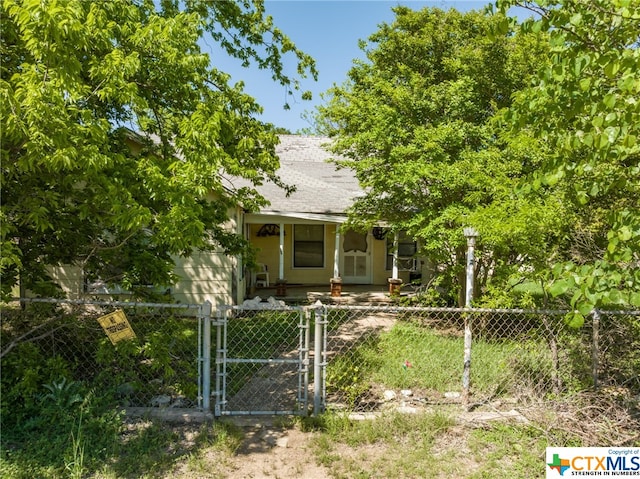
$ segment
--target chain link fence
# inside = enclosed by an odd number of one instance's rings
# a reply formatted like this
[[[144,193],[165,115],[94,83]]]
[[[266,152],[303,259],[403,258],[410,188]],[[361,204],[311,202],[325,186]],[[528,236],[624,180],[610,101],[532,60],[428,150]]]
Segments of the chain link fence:
[[[2,305],[2,406],[3,415],[13,402],[35,402],[47,391],[51,393],[51,400],[66,400],[82,386],[85,393],[91,390],[105,396],[111,396],[114,404],[127,407],[168,407],[195,408],[201,404],[201,396],[199,376],[201,372],[199,329],[202,325],[197,316],[201,305],[128,303],[124,302],[88,302],[57,300],[24,300]],[[103,327],[98,320],[108,315],[110,319]],[[125,316],[111,316],[120,309]],[[136,335],[128,340],[118,340],[128,336]]]
[[[390,407],[427,407],[432,404],[461,402],[464,395],[462,376],[465,354],[465,327],[471,330],[470,403],[503,401],[507,404],[550,401],[562,395],[599,388],[622,398],[640,396],[640,312],[600,312],[590,317],[580,329],[567,326],[565,311],[540,311],[369,306],[318,305],[295,308],[276,303],[255,308],[225,307],[210,319],[201,305],[79,302],[56,300],[32,300],[2,305],[2,412],[7,415],[11,403],[35,401],[49,384],[61,389],[76,383],[112,396],[115,405],[134,407],[210,408],[209,397],[217,415],[230,414],[308,413],[313,396],[313,410],[331,409],[370,412]],[[119,309],[123,311],[136,338],[114,342],[97,320]]]
[[[423,406],[445,402],[459,402],[463,396],[464,335],[466,324],[472,333],[470,375],[470,402],[478,404],[499,400],[508,404],[550,401],[559,396],[600,387],[631,398],[640,395],[640,318],[637,312],[602,312],[590,317],[581,328],[568,327],[565,311],[482,310],[475,309],[326,306],[326,405],[330,408],[367,412],[398,406]]]
[[[302,307],[287,307],[283,305],[276,308],[254,308],[232,307],[221,309],[218,313],[212,343],[215,348],[215,389],[213,394],[216,398],[216,415],[249,414],[306,414],[309,394],[309,357],[310,337],[309,333],[310,317],[309,311]]]

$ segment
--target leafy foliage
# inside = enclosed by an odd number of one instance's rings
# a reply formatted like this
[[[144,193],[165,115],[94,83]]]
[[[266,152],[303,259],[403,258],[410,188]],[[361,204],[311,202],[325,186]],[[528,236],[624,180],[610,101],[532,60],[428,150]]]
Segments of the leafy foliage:
[[[520,31],[549,36],[551,47],[551,64],[541,70],[535,85],[517,94],[514,104],[506,117],[515,131],[524,132],[548,146],[550,154],[542,159],[539,172],[532,176],[527,189],[540,189],[542,184],[562,195],[567,208],[576,215],[575,243],[567,261],[559,261],[552,271],[554,281],[547,290],[554,296],[568,295],[571,303],[579,312],[572,318],[575,324],[581,324],[585,314],[595,308],[640,305],[640,203],[640,145],[637,138],[640,125],[640,81],[637,74],[640,67],[640,4],[635,0],[596,0],[588,2],[569,0],[558,2],[517,2],[509,0],[497,2],[502,9],[521,4],[537,13],[537,19],[524,22]]]
[[[262,108],[242,90],[242,84],[229,85],[229,78],[199,46],[203,39],[216,41],[225,53],[273,71],[273,79],[287,89],[300,88],[298,80],[285,74],[284,63],[289,55],[297,61],[297,76],[316,75],[313,59],[299,50],[265,13],[262,0],[244,2],[192,0],[86,2],[82,0],[5,0],[1,7],[1,46],[0,115],[2,119],[1,163],[2,207],[0,211],[2,250],[2,289],[5,294],[18,283],[38,293],[52,295],[46,265],[77,264],[110,281],[126,285],[153,283],[167,285],[174,281],[172,255],[189,255],[194,248],[207,249],[220,247],[232,254],[246,251],[246,243],[224,228],[231,207],[240,204],[251,210],[265,201],[253,188],[235,188],[227,179],[233,175],[249,179],[255,185],[270,179],[282,185],[274,175],[279,165],[274,150],[277,140],[274,127],[255,118]]]
[[[382,25],[362,46],[369,61],[357,61],[349,73],[349,81],[328,91],[329,102],[317,112],[321,128],[336,138],[335,151],[348,158],[339,165],[353,169],[367,194],[357,201],[351,212],[352,226],[365,228],[382,219],[392,224],[393,229],[406,231],[421,240],[424,254],[435,264],[444,267],[442,288],[460,292],[458,302],[463,305],[464,257],[466,246],[462,231],[464,226],[474,226],[479,232],[486,254],[480,257],[477,279],[483,285],[490,279],[489,271],[504,276],[533,261],[541,261],[546,244],[563,234],[562,201],[532,193],[526,198],[517,198],[512,191],[520,177],[536,170],[546,151],[538,145],[531,151],[525,137],[515,141],[495,119],[499,111],[510,106],[513,94],[526,85],[535,71],[547,62],[548,45],[543,37],[509,31],[510,21],[502,15],[490,16],[478,12],[460,13],[454,10],[425,9],[420,12],[397,6],[395,22]]]

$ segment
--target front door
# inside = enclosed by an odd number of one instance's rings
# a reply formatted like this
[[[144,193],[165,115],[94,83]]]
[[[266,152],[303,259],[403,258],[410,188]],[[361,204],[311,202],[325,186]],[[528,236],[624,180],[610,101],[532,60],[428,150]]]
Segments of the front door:
[[[342,237],[342,275],[343,283],[348,284],[371,284],[371,240],[368,234],[364,234],[349,230]]]

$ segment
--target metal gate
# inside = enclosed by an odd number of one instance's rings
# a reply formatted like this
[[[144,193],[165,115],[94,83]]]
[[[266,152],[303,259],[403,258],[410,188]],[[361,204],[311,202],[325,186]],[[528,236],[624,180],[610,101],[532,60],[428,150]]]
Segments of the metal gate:
[[[278,415],[306,415],[308,411],[309,379],[310,312],[304,308],[261,303],[251,307],[226,307],[218,311],[215,323],[215,371],[214,412],[215,416],[232,415],[257,415],[261,414]]]

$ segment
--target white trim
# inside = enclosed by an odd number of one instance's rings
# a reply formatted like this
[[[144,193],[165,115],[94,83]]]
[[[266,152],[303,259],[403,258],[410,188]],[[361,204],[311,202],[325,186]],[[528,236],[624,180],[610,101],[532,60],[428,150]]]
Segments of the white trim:
[[[245,223],[250,224],[276,223],[299,224],[309,224],[310,222],[335,223],[341,224],[347,221],[346,215],[340,215],[322,214],[299,212],[264,212],[260,213],[249,213],[245,215]]]
[[[398,279],[398,252],[399,236],[398,232],[395,232],[393,241],[392,272],[392,279]]]

